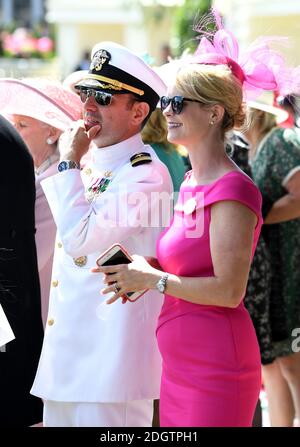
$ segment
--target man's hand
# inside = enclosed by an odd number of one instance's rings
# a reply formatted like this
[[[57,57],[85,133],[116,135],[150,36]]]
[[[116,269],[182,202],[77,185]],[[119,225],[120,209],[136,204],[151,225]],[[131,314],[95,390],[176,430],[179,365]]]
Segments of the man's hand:
[[[96,125],[87,130],[86,129],[82,120],[75,123],[61,135],[58,146],[60,154],[60,160],[71,160],[80,163],[81,158],[85,155],[89,148],[91,142],[96,135],[101,129],[101,125]]]

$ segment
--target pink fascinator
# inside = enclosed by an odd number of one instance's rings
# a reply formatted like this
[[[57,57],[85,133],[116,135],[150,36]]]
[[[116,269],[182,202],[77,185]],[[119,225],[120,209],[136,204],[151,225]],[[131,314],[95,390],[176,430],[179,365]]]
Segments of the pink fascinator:
[[[0,111],[2,115],[7,116],[15,114],[28,116],[41,121],[63,131],[67,129],[73,121],[81,120],[82,106],[79,96],[64,88],[59,82],[38,78],[31,78],[20,80],[9,78],[0,79]]]
[[[192,58],[192,62],[203,64],[211,64],[215,65],[222,64],[228,65],[232,72],[242,83],[244,92],[246,99],[252,99],[258,96],[265,90],[273,91],[274,90],[285,91],[291,88],[291,71],[285,67],[285,63],[283,57],[269,46],[271,43],[283,39],[269,37],[257,39],[243,54],[240,54],[239,45],[234,35],[229,31],[224,28],[219,14],[213,8],[212,13],[217,30],[216,32],[212,32],[205,29],[205,23],[201,22],[193,28],[201,34],[200,42]]]

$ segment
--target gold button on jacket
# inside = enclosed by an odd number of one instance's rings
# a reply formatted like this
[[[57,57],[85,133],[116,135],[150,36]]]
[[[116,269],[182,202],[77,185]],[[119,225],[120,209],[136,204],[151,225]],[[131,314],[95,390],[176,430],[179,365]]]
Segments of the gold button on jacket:
[[[52,286],[55,287],[57,287],[59,282],[57,281],[59,280],[53,280],[52,282]]]
[[[82,267],[86,265],[87,263],[87,256],[81,256],[77,258],[74,258],[74,262],[77,266]]]
[[[92,169],[90,168],[86,168],[86,170],[85,168],[83,172],[87,175],[91,175],[92,171]]]

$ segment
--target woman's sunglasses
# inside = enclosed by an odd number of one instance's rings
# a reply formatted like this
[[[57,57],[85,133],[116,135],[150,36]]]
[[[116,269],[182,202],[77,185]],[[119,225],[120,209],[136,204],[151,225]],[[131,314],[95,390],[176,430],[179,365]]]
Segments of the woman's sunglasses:
[[[164,111],[169,105],[171,102],[172,111],[176,114],[180,114],[182,111],[184,103],[184,101],[197,102],[201,104],[203,104],[204,103],[198,100],[192,99],[191,99],[180,96],[169,97],[167,96],[162,96],[160,100],[160,102],[161,110]]]
[[[93,96],[98,105],[104,106],[107,106],[111,104],[112,100],[113,94],[90,88],[82,88],[81,86],[80,91],[80,98],[83,103],[85,103],[90,96]]]

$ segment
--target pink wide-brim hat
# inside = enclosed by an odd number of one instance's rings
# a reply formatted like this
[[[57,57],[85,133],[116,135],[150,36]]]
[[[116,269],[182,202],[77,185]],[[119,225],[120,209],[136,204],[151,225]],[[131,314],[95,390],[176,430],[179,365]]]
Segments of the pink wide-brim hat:
[[[10,78],[4,78],[0,80],[0,113],[9,119],[9,115],[25,115],[43,122],[63,131],[67,129],[73,122],[82,118],[82,104],[78,95],[67,90],[58,82],[40,78],[29,78],[21,80]]]

